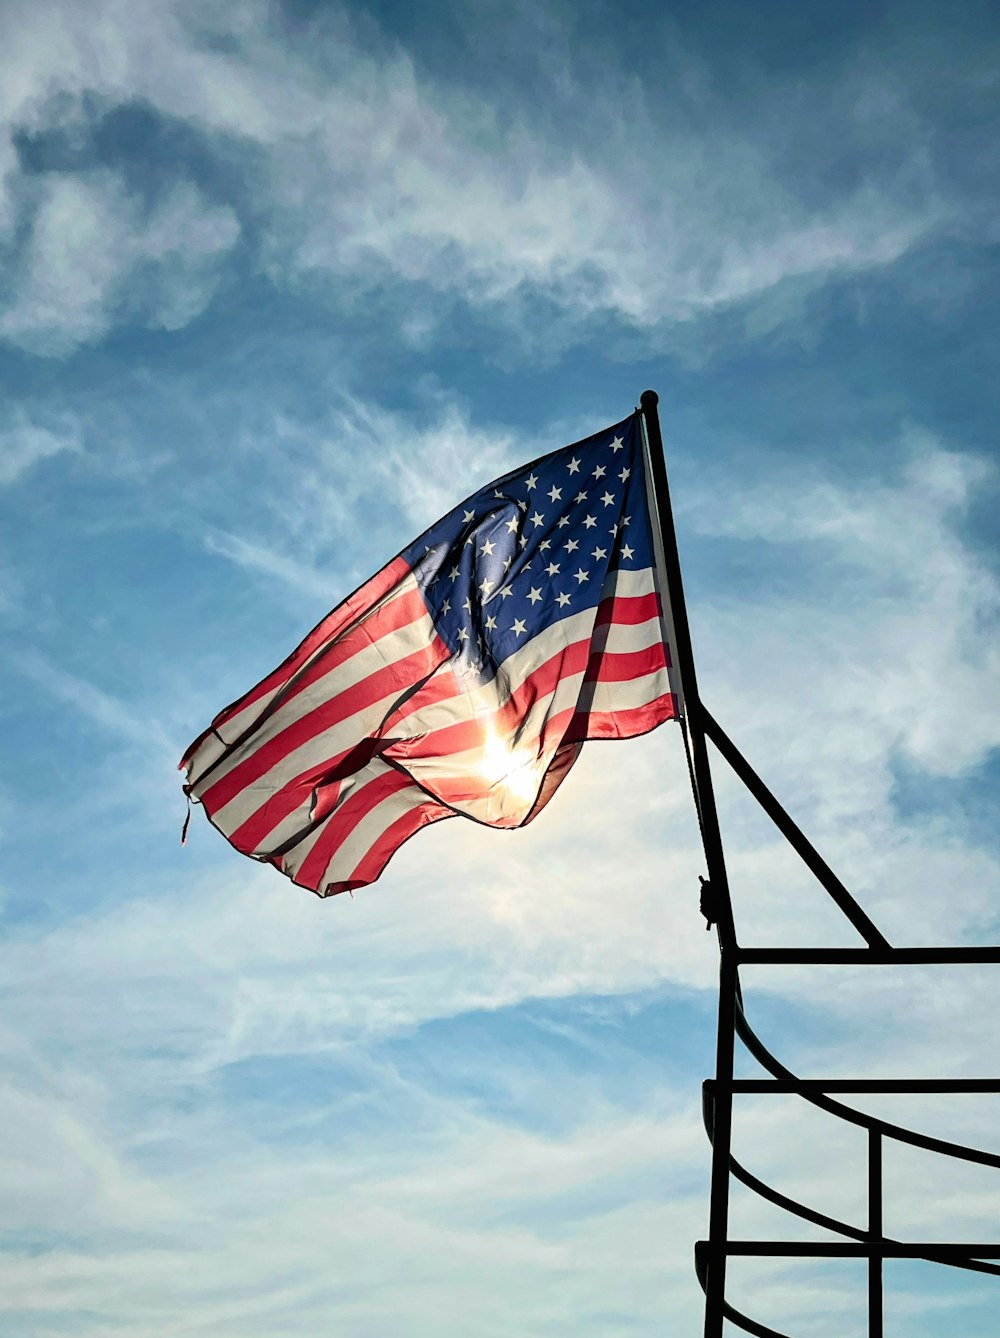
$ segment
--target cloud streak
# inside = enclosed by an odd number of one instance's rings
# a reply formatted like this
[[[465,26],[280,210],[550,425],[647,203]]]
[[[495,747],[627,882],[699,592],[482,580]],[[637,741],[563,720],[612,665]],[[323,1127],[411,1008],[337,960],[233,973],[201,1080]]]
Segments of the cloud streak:
[[[388,38],[362,34],[345,12],[329,8],[298,33],[276,30],[263,6],[228,7],[215,19],[178,2],[144,13],[110,0],[90,9],[85,28],[72,8],[51,0],[41,9],[22,7],[7,97],[7,214],[26,235],[13,299],[2,319],[0,334],[37,353],[64,354],[124,321],[173,330],[199,316],[230,269],[241,230],[249,232],[251,264],[277,284],[323,293],[335,306],[388,283],[400,285],[409,309],[401,328],[425,331],[441,319],[441,296],[472,304],[528,331],[525,302],[536,293],[577,324],[603,313],[640,328],[682,321],[747,302],[790,281],[816,283],[890,264],[938,232],[971,225],[966,199],[953,193],[931,152],[912,86],[859,62],[816,84],[810,117],[801,118],[793,86],[758,82],[755,113],[745,116],[668,27],[658,32],[665,72],[658,98],[615,63],[601,70],[599,87],[561,51],[557,124],[536,123],[515,90],[497,91],[492,105],[455,82],[441,81]],[[239,188],[228,201],[208,199],[191,181],[177,179],[150,205],[111,168],[88,165],[86,147],[109,108],[147,106],[168,123],[188,126]],[[812,129],[825,118],[837,125],[841,155],[850,145],[862,160],[890,150],[892,158],[836,191],[798,188],[787,161],[832,150]],[[83,143],[77,165],[31,174],[19,170],[12,144],[55,131]]]

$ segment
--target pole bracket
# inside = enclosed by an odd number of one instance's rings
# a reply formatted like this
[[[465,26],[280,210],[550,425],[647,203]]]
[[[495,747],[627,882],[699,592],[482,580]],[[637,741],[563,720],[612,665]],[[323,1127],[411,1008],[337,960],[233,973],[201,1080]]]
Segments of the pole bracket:
[[[716,894],[710,881],[699,874],[700,890],[699,908],[706,921],[706,931],[710,931],[718,921],[718,908]]]

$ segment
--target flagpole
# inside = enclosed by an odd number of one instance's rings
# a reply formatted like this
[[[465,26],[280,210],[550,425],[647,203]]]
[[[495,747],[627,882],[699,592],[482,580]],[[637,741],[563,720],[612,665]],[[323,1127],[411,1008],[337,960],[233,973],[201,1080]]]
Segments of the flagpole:
[[[661,539],[666,595],[673,621],[674,643],[671,649],[681,684],[684,718],[681,722],[686,734],[696,808],[698,813],[710,891],[706,915],[716,924],[720,953],[720,978],[715,1081],[713,1089],[711,1196],[704,1338],[723,1338],[729,1187],[736,999],[738,986],[736,933],[706,741],[703,709],[700,701],[657,406],[659,398],[655,391],[645,390],[640,398],[651,471],[657,521]]]

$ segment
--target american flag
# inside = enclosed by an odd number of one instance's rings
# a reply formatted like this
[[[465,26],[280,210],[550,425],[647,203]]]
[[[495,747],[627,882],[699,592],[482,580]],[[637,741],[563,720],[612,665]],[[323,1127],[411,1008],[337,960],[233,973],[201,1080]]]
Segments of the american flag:
[[[547,804],[588,739],[634,737],[680,714],[669,650],[669,622],[657,576],[639,412],[616,425],[491,482],[447,514],[327,616],[280,666],[218,716],[182,758],[188,797],[201,803],[211,822],[244,854],[274,865],[298,884],[325,896],[372,883],[401,844],[424,825],[458,814],[502,829],[525,825]]]

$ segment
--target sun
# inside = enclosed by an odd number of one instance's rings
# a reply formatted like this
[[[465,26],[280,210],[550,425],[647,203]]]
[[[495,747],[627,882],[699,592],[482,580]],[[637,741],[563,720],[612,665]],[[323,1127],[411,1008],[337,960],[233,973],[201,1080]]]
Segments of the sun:
[[[520,809],[534,802],[541,782],[541,760],[535,752],[526,748],[511,748],[507,739],[497,731],[492,722],[485,726],[481,758],[478,769],[492,791],[501,790],[505,792],[507,799]]]

